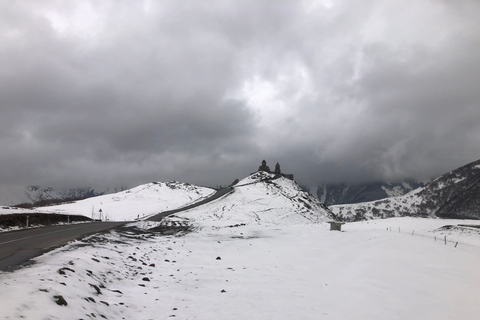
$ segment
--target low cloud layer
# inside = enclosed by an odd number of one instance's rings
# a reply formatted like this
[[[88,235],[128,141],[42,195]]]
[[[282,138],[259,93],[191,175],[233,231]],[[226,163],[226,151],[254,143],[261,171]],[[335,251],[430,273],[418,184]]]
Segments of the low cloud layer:
[[[460,2],[420,0],[410,4],[397,0],[334,1],[219,1],[214,3],[166,1],[32,1],[0,3],[0,185],[93,186],[129,186],[155,180],[178,180],[205,185],[227,184],[254,171],[264,158],[273,166],[279,160],[284,171],[294,173],[301,184],[379,180],[392,181],[407,178],[428,179],[480,158],[480,89],[480,26],[478,22],[480,3],[474,0]]]

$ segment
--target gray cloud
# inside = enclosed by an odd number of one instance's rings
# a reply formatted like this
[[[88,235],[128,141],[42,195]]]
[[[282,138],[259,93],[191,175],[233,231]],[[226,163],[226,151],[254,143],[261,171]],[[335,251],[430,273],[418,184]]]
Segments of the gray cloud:
[[[480,141],[480,94],[477,87],[480,82],[480,30],[477,22],[480,6],[477,1],[465,1],[454,6],[447,1],[418,1],[407,6],[399,0],[370,1],[279,1],[220,1],[213,5],[193,1],[180,5],[175,1],[112,1],[99,4],[95,1],[71,1],[67,3],[26,1],[0,3],[0,110],[0,184],[15,185],[39,184],[55,186],[132,185],[153,180],[178,180],[207,185],[226,184],[255,170],[264,157],[273,166],[277,160],[303,184],[381,179],[394,180],[410,177],[427,179],[479,158]]]

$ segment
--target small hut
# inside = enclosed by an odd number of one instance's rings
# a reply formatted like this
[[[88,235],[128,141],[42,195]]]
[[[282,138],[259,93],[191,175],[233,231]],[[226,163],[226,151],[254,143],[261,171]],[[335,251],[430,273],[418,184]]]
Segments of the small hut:
[[[329,221],[330,227],[330,231],[341,231],[341,226],[346,223],[342,222],[336,221]]]

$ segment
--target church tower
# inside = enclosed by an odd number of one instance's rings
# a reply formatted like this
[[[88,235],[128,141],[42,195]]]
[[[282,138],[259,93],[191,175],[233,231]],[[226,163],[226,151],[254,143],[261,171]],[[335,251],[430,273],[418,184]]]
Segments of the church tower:
[[[261,165],[258,170],[259,171],[264,171],[269,173],[271,172],[269,167],[267,165],[265,160],[263,160]]]
[[[281,171],[279,163],[277,162],[275,166],[275,168],[274,173],[277,174],[281,174]]]

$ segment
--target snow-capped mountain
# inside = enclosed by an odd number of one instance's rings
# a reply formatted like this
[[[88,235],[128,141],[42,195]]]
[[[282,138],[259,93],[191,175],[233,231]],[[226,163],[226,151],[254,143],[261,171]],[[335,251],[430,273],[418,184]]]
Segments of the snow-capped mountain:
[[[405,180],[405,181],[394,183],[376,182],[357,184],[333,184],[319,185],[316,189],[317,198],[323,203],[328,206],[340,204],[347,204],[365,202],[403,195],[423,185],[422,183],[412,180]]]
[[[80,188],[60,189],[56,189],[48,187],[34,186],[0,186],[0,205],[9,206],[26,203],[31,204],[46,200],[59,200],[71,198],[86,198],[117,192],[124,189],[118,188]]]
[[[13,205],[23,203],[32,203],[43,200],[56,199],[65,198],[61,191],[46,187],[32,186],[23,187],[19,186],[14,187],[8,186],[0,186],[0,205]]]
[[[173,181],[175,182],[154,182],[138,186],[131,189],[115,193],[89,198],[71,203],[40,208],[36,209],[45,212],[83,215],[95,219],[99,219],[117,221],[132,220],[141,218],[164,211],[178,208],[203,199],[214,193],[214,189]]]
[[[330,209],[337,215],[347,221],[402,216],[414,216],[470,219],[480,219],[480,160],[471,163],[445,174],[421,187],[405,195],[376,201],[354,204],[330,206]]]
[[[187,211],[176,214],[177,217],[188,219],[200,225],[215,226],[226,226],[242,224],[288,224],[325,222],[335,218],[330,210],[314,197],[304,190],[295,182],[280,175],[259,171],[240,181],[232,187],[232,191],[219,199]]]
[[[97,197],[97,196],[110,194],[120,192],[126,189],[126,188],[111,187],[101,188],[97,188],[88,187],[84,188],[77,188],[61,190],[66,199],[67,198],[84,198]]]

